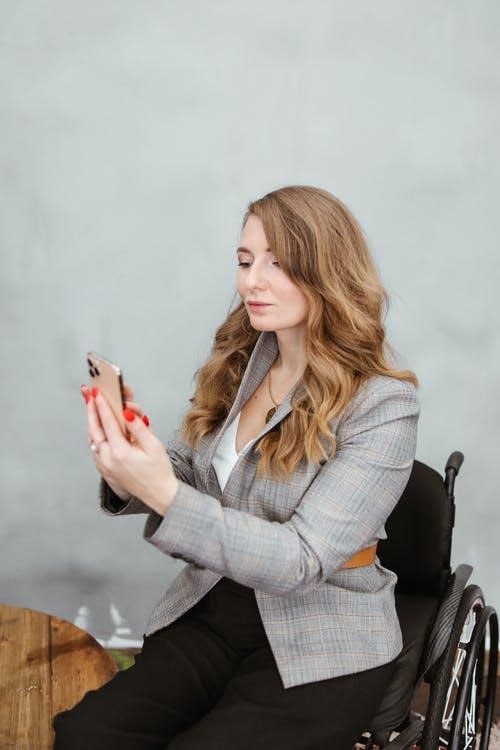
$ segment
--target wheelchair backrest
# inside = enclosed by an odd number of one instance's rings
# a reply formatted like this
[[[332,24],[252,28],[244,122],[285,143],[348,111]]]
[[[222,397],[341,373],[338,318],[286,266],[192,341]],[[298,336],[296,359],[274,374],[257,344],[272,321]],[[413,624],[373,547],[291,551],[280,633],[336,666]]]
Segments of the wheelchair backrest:
[[[380,542],[378,548],[378,555],[382,564],[399,575],[395,593],[406,594],[420,594],[441,597],[450,575],[450,559],[453,523],[454,523],[454,500],[447,495],[443,478],[438,472],[422,462],[415,460],[408,483],[399,501],[386,524],[387,539]]]

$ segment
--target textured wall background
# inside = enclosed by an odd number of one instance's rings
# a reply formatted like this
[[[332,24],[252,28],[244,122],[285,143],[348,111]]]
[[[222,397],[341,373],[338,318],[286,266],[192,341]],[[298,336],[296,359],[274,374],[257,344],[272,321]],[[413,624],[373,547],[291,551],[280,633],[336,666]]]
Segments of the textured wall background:
[[[442,471],[449,452],[461,448],[467,457],[457,484],[458,509],[453,561],[471,563],[489,601],[500,606],[500,588],[496,572],[499,512],[497,490],[500,355],[498,286],[500,221],[498,207],[500,107],[499,86],[500,6],[492,1],[437,0],[364,2],[360,0],[269,1],[252,5],[242,1],[74,0],[0,0],[1,337],[1,460],[0,599],[45,610],[84,624],[100,639],[140,638],[151,607],[183,565],[142,541],[142,518],[109,519],[97,510],[97,477],[88,454],[79,384],[86,380],[84,353],[91,348],[119,362],[159,435],[165,439],[178,426],[191,394],[193,373],[208,354],[213,334],[232,304],[240,221],[248,201],[284,184],[301,183],[323,186],[347,202],[364,227],[393,301],[386,326],[402,363],[420,376],[422,409],[417,457]]]

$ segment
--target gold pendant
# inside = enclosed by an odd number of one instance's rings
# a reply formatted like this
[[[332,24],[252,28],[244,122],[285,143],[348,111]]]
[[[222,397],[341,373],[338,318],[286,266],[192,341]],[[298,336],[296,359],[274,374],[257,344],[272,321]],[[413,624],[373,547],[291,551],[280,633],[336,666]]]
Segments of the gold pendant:
[[[268,423],[271,419],[275,413],[277,409],[277,407],[273,407],[268,411],[266,415],[265,422]]]

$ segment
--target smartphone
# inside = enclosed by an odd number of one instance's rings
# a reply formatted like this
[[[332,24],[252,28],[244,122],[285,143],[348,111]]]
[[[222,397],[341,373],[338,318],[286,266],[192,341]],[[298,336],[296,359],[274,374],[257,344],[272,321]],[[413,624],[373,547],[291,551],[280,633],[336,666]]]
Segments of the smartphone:
[[[98,387],[100,391],[106,399],[116,418],[125,437],[129,440],[130,436],[123,413],[125,406],[125,396],[124,392],[122,371],[119,367],[110,361],[94,352],[87,352],[87,362],[90,379],[90,387]]]

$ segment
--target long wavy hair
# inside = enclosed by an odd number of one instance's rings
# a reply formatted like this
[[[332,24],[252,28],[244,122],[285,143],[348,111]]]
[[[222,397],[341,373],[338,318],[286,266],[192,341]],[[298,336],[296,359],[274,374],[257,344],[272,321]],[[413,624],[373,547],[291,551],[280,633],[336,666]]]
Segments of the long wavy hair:
[[[300,185],[280,188],[249,204],[242,223],[242,229],[251,214],[261,219],[268,244],[283,270],[308,299],[309,309],[305,330],[306,368],[300,381],[303,386],[301,397],[294,392],[291,402],[292,410],[279,424],[253,446],[260,455],[256,475],[284,479],[289,476],[303,459],[319,464],[335,455],[336,441],[328,423],[343,412],[366,380],[375,375],[388,376],[420,385],[414,372],[393,367],[394,351],[386,340],[383,321],[389,306],[389,299],[360,226],[346,206],[337,198],[323,189]],[[182,438],[195,449],[203,436],[215,430],[225,419],[235,398],[254,345],[261,331],[252,328],[244,303],[240,302],[216,331],[211,352],[206,362],[195,374],[195,392],[181,428]]]

